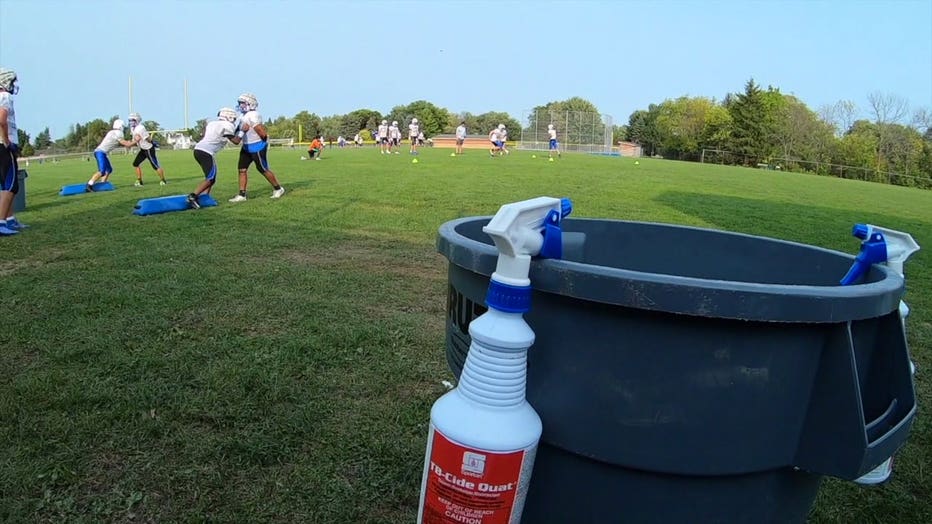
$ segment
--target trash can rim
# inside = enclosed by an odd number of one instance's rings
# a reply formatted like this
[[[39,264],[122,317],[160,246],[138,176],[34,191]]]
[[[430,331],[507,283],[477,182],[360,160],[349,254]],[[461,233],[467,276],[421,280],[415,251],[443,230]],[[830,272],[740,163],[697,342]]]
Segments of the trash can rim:
[[[897,309],[904,285],[903,277],[882,265],[874,265],[884,276],[879,281],[849,286],[829,286],[757,283],[728,280],[718,280],[640,271],[565,260],[535,259],[531,266],[531,285],[536,291],[568,296],[591,301],[643,309],[709,317],[792,322],[836,322],[881,316]],[[494,246],[465,236],[455,230],[460,224],[491,219],[491,216],[472,216],[448,221],[439,228],[437,250],[453,264],[485,276],[491,276],[498,254]],[[605,219],[574,218],[573,221],[592,221],[668,227],[751,238],[815,250],[854,260],[852,255],[820,247],[763,236],[700,227],[652,222]],[[575,284],[586,283],[594,285],[566,285],[571,278]],[[585,293],[579,292],[580,288],[588,289]]]

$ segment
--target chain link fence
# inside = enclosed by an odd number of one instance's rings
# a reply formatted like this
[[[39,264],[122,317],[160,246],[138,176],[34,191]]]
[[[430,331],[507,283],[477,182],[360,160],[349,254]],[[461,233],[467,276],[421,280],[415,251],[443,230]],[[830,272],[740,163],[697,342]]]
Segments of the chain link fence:
[[[545,151],[549,149],[549,125],[553,125],[556,131],[560,150],[608,154],[612,152],[613,121],[611,115],[587,112],[536,110],[530,110],[523,113],[521,123],[522,127],[520,140],[516,149]]]

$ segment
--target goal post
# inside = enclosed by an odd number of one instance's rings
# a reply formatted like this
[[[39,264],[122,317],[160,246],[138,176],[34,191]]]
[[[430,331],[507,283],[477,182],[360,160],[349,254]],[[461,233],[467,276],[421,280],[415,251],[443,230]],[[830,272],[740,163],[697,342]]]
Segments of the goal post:
[[[548,126],[553,125],[557,133],[557,139],[561,151],[573,151],[590,153],[611,154],[613,147],[612,141],[614,127],[611,115],[588,112],[564,111],[552,111],[545,109],[525,111],[522,116],[522,125],[521,136],[517,149],[544,151],[549,150],[549,139]]]

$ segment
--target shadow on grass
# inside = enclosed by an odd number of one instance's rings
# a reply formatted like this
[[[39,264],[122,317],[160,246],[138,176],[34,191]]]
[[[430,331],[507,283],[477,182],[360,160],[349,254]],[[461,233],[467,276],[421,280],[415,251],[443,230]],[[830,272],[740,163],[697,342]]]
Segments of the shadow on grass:
[[[824,242],[823,247],[855,253],[858,247],[850,233],[854,223],[868,223],[912,234],[918,243],[932,245],[932,236],[925,233],[932,231],[932,222],[907,218],[865,210],[853,210],[834,207],[807,205],[731,196],[684,192],[665,192],[656,197],[655,201],[706,222],[720,229],[801,242],[811,243],[815,237]]]

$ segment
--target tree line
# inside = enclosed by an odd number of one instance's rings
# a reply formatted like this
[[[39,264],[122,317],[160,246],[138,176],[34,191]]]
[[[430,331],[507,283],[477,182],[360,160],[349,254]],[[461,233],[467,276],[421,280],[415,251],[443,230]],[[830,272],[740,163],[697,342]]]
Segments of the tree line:
[[[704,160],[703,151],[713,152],[715,162],[752,166],[761,165],[845,177],[845,170],[858,172],[858,178],[932,189],[932,114],[925,108],[910,112],[907,102],[896,95],[873,93],[868,96],[867,118],[858,118],[859,110],[852,101],[841,101],[815,112],[794,96],[785,94],[771,86],[765,89],[750,79],[742,92],[728,94],[721,102],[705,97],[683,97],[664,101],[633,113],[623,134],[627,140],[641,144],[646,154],[681,160]]]
[[[852,101],[841,101],[814,111],[799,99],[772,86],[763,89],[751,78],[740,92],[727,94],[721,101],[703,96],[669,99],[632,113],[626,125],[612,127],[613,141],[627,140],[641,145],[646,155],[689,161],[709,161],[754,167],[758,165],[846,177],[855,169],[858,178],[932,189],[932,112],[924,108],[910,112],[907,102],[895,95],[872,93],[867,97],[866,118],[859,118],[860,110]],[[332,140],[341,135],[349,139],[359,133],[366,141],[382,120],[397,121],[404,127],[415,116],[427,137],[453,133],[460,122],[465,122],[471,136],[482,136],[501,123],[510,130],[510,139],[518,139],[523,125],[506,112],[456,113],[421,99],[406,105],[397,105],[384,114],[372,109],[358,109],[343,115],[320,116],[305,110],[291,117],[279,116],[265,122],[271,137],[309,140],[317,135]],[[46,127],[30,144],[29,135],[20,128],[20,144],[27,144],[23,154],[88,151],[95,147],[109,129],[114,116],[107,121],[100,119],[71,126],[66,136],[53,141]],[[599,113],[597,106],[582,98],[576,97],[535,107],[526,126],[536,132],[538,114]],[[209,119],[200,119],[187,133],[199,140]],[[157,120],[144,122],[148,130],[161,130]]]

